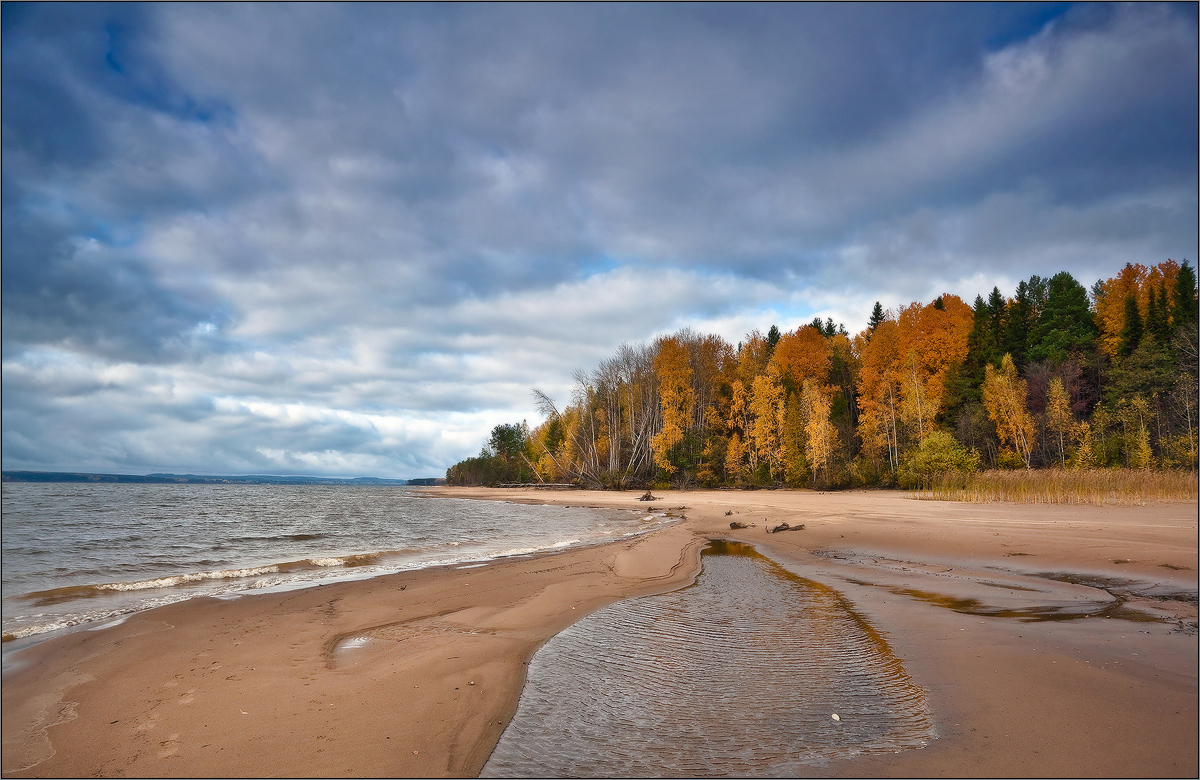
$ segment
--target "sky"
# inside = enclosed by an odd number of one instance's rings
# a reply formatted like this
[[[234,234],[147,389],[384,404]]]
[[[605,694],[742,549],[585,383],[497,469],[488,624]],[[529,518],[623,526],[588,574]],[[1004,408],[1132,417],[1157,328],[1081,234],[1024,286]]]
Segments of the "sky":
[[[889,309],[949,292],[968,300],[997,286],[1010,296],[1019,280],[1068,271],[1087,287],[1125,265],[1197,258],[1197,12],[1195,4],[731,4],[31,4],[3,3],[2,167],[3,468],[94,472],[429,477],[478,452],[495,424],[539,420],[531,388],[568,404],[575,370],[591,371],[623,343],[639,344],[686,327],[737,343],[752,329],[793,329],[819,316],[861,331],[876,300]]]

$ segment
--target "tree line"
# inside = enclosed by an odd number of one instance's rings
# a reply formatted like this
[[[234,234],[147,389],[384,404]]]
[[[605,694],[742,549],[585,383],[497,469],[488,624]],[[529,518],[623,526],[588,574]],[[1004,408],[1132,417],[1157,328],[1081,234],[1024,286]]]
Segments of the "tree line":
[[[448,469],[449,484],[564,483],[616,488],[668,483],[677,486],[917,486],[937,472],[983,468],[1195,468],[1197,463],[1197,278],[1191,265],[1168,260],[1152,267],[1132,263],[1087,290],[1067,272],[1021,281],[1009,297],[996,288],[969,304],[952,294],[886,311],[877,301],[865,329],[853,336],[830,319],[818,319],[793,331],[752,331],[738,345],[688,329],[639,345],[624,345],[592,371],[577,370],[570,402],[560,409],[545,393],[533,390],[543,421],[531,430],[526,423],[497,426],[480,454]]]

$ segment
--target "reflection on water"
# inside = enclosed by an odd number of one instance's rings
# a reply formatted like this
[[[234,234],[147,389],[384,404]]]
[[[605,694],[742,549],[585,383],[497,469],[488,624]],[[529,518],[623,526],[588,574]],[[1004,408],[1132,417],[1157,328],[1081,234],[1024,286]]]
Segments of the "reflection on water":
[[[910,680],[885,641],[834,590],[789,573],[745,544],[715,541],[705,551],[703,572],[694,585],[671,593],[622,601],[588,616],[549,641],[533,658],[518,710],[482,772],[482,776],[782,776],[811,773],[831,759],[923,747],[934,733],[924,692]]]

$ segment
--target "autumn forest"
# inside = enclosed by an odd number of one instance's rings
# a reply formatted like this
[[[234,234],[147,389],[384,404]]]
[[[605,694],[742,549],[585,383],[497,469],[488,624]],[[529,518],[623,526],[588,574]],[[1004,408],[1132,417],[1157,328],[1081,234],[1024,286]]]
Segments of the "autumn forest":
[[[970,304],[953,294],[887,311],[877,302],[865,328],[853,336],[831,320],[816,320],[792,332],[751,332],[738,344],[686,329],[644,345],[625,345],[591,371],[577,370],[570,404],[561,409],[546,394],[533,390],[543,422],[497,425],[479,456],[458,463],[446,473],[450,484],[563,483],[616,488],[650,485],[770,487],[922,486],[936,475],[985,469],[1091,468],[1194,469],[1197,463],[1197,277],[1189,263],[1169,260],[1152,267],[1128,263],[1117,275],[1086,288],[1066,272],[1023,280],[1009,297],[996,287]]]

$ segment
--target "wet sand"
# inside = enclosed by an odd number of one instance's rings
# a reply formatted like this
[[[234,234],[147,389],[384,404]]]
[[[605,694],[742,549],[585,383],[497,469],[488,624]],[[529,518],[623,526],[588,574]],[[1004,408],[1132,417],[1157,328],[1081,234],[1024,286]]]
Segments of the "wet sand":
[[[834,762],[814,773],[843,776],[1197,776],[1197,508],[1195,504],[1093,507],[919,502],[891,492],[724,491],[662,492],[648,506],[633,492],[438,489],[446,495],[576,505],[673,509],[687,521],[637,540],[468,568],[433,569],[234,600],[199,599],[139,614],[112,628],[69,634],[22,651],[3,680],[3,770],[5,776],[467,776],[477,774],[515,709],[528,660],[543,642],[581,616],[623,597],[671,590],[693,581],[706,539],[720,537],[749,542],[791,571],[839,590],[884,635],[914,681],[926,689],[939,736],[924,749]],[[805,530],[766,534],[764,528],[786,521]],[[731,531],[730,520],[755,526]]]

